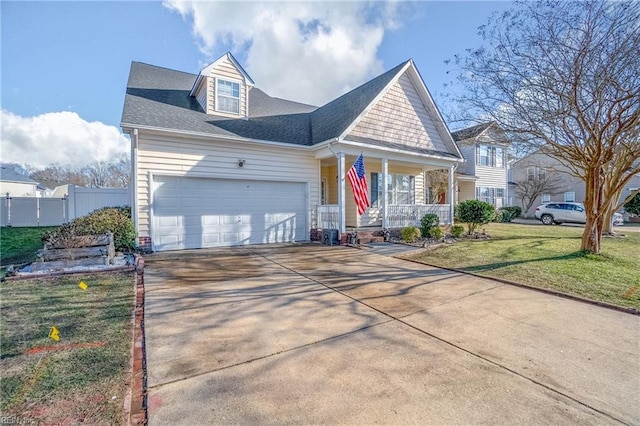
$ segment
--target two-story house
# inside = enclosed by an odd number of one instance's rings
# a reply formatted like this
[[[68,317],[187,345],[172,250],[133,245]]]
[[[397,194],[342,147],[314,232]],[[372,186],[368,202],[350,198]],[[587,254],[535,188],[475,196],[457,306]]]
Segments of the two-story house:
[[[457,143],[463,156],[466,161],[458,166],[456,173],[458,195],[457,202],[473,199],[489,202],[497,208],[506,206],[508,202],[507,155],[510,143],[505,133],[497,124],[490,122],[463,129],[452,133],[453,138]]]
[[[309,240],[313,229],[336,228],[342,235],[349,229],[399,227],[417,223],[425,213],[435,212],[443,223],[452,223],[454,202],[454,171],[463,158],[412,60],[408,60],[320,107],[273,97],[261,90],[233,56],[227,53],[196,74],[135,62],[131,65],[121,125],[131,138],[132,180],[133,191],[132,210],[140,245],[156,250],[164,250]],[[345,176],[360,154],[363,158],[371,206],[362,214],[358,214],[351,187]],[[428,203],[425,197],[425,173],[440,169],[446,176],[445,204]]]
[[[552,202],[575,202],[580,203],[584,202],[586,191],[586,185],[582,179],[572,174],[570,169],[554,158],[539,151],[536,151],[514,162],[511,168],[511,192],[514,204],[523,208],[523,216],[528,217],[534,217],[535,207],[541,204]],[[640,175],[636,174],[623,189],[619,202],[621,203],[640,187]],[[538,181],[539,185],[536,193],[528,194],[522,190],[518,191],[518,186],[526,187],[525,183],[532,180]],[[529,207],[523,202],[522,196],[517,192],[522,192],[533,197]]]

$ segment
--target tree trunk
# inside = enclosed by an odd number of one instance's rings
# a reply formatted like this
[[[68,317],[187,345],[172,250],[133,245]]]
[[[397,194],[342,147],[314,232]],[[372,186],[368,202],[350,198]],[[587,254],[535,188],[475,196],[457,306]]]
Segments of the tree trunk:
[[[602,234],[609,235],[614,235],[613,227],[612,223],[614,210],[612,209],[607,209],[607,210],[603,215]]]
[[[581,242],[581,250],[596,254],[599,254],[601,250],[601,225],[599,226],[598,222],[599,222],[598,218],[592,215],[587,215],[587,220]]]
[[[603,183],[598,168],[594,168],[594,170],[590,170],[585,177],[586,192],[584,206],[585,206],[586,222],[581,241],[581,250],[595,254],[599,254],[601,250],[601,240],[603,220],[602,209]]]
[[[535,199],[530,199],[529,201],[525,202],[525,198],[523,197],[521,201],[522,201],[523,207],[523,211],[522,213],[525,218],[529,218],[528,212],[531,207],[533,206]]]

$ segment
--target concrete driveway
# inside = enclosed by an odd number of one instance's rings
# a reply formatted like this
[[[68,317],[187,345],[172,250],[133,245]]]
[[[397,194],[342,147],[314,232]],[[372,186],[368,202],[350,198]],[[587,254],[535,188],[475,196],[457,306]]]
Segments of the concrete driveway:
[[[359,249],[313,245],[282,245],[161,253],[147,257],[145,272],[149,424],[405,424],[640,424],[640,317],[547,294],[433,268]]]

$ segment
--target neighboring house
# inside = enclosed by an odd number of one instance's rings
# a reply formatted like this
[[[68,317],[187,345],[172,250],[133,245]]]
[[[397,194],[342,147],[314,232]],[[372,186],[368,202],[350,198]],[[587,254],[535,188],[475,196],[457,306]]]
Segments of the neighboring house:
[[[2,165],[0,168],[0,193],[2,196],[21,197],[39,197],[43,196],[45,188],[40,186],[37,182],[24,175],[18,173],[9,165]]]
[[[535,152],[513,163],[511,169],[510,190],[513,196],[514,205],[524,207],[522,201],[516,194],[518,185],[526,180],[546,178],[550,182],[549,189],[541,192],[527,212],[523,211],[524,217],[534,217],[535,207],[548,202],[571,202],[584,203],[586,188],[583,180],[571,174],[569,169],[557,160],[541,152]],[[620,202],[627,197],[640,186],[640,175],[635,175],[622,192]]]
[[[508,205],[507,158],[507,153],[511,143],[502,129],[496,123],[490,122],[453,132],[452,136],[457,143],[466,162],[458,166],[456,173],[456,178],[458,190],[458,201],[475,199],[488,202],[498,208]]]
[[[132,155],[133,214],[141,245],[156,250],[164,250],[309,240],[312,229],[337,228],[343,235],[348,229],[395,227],[417,222],[427,212],[436,212],[444,223],[451,223],[453,214],[454,168],[464,160],[413,62],[409,60],[321,107],[317,107],[272,97],[259,89],[233,56],[227,53],[196,75],[136,62],[131,65],[121,126],[131,137]],[[364,156],[372,205],[362,216],[358,216],[346,173],[361,152]],[[431,170],[444,170],[448,178],[447,204],[426,204],[425,173]]]

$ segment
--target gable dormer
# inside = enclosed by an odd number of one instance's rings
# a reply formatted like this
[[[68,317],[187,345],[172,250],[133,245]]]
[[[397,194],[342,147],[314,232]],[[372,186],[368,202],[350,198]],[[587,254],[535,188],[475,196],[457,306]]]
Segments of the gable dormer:
[[[248,103],[250,89],[255,85],[253,81],[229,51],[224,55],[204,68],[199,74],[190,93],[191,96],[195,97],[200,105],[207,114],[216,115],[232,118],[247,118],[249,114]]]

